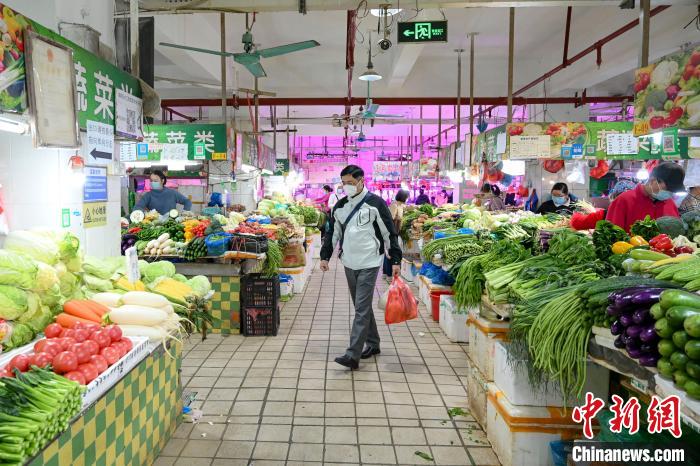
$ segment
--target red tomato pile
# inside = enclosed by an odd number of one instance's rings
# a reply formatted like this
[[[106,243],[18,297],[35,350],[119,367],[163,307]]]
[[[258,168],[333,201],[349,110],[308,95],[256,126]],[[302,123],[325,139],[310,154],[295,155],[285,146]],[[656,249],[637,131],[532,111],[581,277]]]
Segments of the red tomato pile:
[[[33,353],[15,356],[4,368],[0,369],[0,377],[14,377],[14,367],[25,373],[33,365],[44,367],[51,365],[56,373],[81,384],[86,385],[129,352],[133,346],[131,340],[122,336],[122,330],[116,325],[101,327],[97,324],[85,323],[76,323],[73,328],[67,329],[56,323],[51,323],[44,330],[45,338],[35,343]]]

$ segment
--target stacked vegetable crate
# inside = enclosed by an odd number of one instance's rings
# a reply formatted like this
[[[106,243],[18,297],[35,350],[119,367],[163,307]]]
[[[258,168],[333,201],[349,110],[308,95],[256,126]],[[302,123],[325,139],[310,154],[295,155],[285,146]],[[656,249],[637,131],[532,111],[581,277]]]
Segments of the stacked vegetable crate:
[[[267,278],[253,274],[243,276],[241,280],[241,333],[247,336],[277,335],[280,323],[280,285],[278,276]]]

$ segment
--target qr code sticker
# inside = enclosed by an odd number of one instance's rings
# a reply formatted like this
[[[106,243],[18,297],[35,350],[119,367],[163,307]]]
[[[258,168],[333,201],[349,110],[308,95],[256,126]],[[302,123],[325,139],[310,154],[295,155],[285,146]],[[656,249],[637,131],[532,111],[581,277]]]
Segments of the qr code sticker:
[[[673,135],[665,135],[663,138],[663,151],[666,152],[675,152],[675,141]]]

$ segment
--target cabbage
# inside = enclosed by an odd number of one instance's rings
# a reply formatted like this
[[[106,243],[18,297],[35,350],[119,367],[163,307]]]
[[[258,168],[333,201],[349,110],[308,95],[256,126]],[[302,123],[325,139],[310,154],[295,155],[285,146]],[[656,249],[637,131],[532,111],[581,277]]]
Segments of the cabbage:
[[[59,260],[59,249],[55,242],[43,235],[27,231],[20,230],[11,232],[7,235],[4,244],[4,249],[26,255],[38,261],[53,265]]]
[[[480,210],[472,208],[472,209],[465,210],[462,215],[465,219],[473,220],[476,221],[480,220],[482,215]]]
[[[51,266],[42,262],[35,262],[38,269],[36,277],[36,283],[32,290],[39,292],[44,292],[59,284],[59,279],[56,270]]]
[[[148,264],[142,268],[141,272],[143,281],[150,283],[161,277],[168,277],[172,278],[176,272],[175,266],[170,261],[159,261]]]
[[[15,287],[4,285],[0,285],[0,318],[8,320],[12,320],[17,318],[23,314],[28,308],[28,296],[27,292]]]
[[[188,282],[188,283],[196,294],[201,297],[205,296],[211,289],[211,284],[208,278],[199,274],[198,276],[192,277]]]
[[[29,326],[25,324],[19,323],[13,323],[13,327],[12,332],[10,339],[10,343],[6,344],[4,349],[10,349],[19,347],[24,345],[30,342],[34,338],[35,334]]]
[[[70,297],[75,290],[78,284],[78,280],[77,276],[69,272],[64,264],[59,262],[55,268],[59,279],[60,291],[61,295],[65,297]]]
[[[69,261],[80,258],[80,240],[75,236],[68,232],[62,233],[58,233],[57,243],[61,260],[65,261]]]
[[[113,286],[112,282],[108,279],[101,278],[87,273],[84,273],[82,277],[85,284],[89,289],[100,292],[104,292],[113,290]]]
[[[88,274],[95,276],[102,279],[108,279],[112,277],[116,271],[121,265],[123,261],[123,258],[98,258],[91,256],[86,256],[83,263],[83,271]]]
[[[31,328],[33,332],[37,333],[41,331],[49,324],[52,319],[52,314],[47,306],[37,306],[35,310],[30,312],[29,310],[17,319],[17,322],[25,324]]]
[[[186,283],[188,282],[187,278],[184,275],[177,273],[171,278],[179,282]]]
[[[26,289],[32,288],[35,284],[37,276],[37,267],[32,260],[20,254],[10,251],[4,250],[0,250],[0,284],[9,285],[14,285]]]
[[[39,292],[38,295],[40,299],[42,304],[48,306],[52,308],[62,305],[63,297],[61,294],[61,289],[58,283],[44,291]]]

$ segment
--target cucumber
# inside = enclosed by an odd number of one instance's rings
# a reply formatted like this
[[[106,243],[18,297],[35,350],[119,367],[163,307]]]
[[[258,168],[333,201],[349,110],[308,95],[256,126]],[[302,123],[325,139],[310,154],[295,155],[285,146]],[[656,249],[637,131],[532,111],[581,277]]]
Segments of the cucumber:
[[[655,303],[650,309],[650,313],[653,319],[655,320],[659,320],[665,316],[665,310],[661,307],[660,303]]]
[[[688,361],[688,362],[685,369],[686,373],[691,377],[695,379],[700,380],[700,365],[696,362],[692,361]]]
[[[694,399],[700,399],[700,383],[693,380],[688,380],[683,386],[684,389],[689,396]]]
[[[700,360],[700,340],[689,340],[684,347],[685,353],[690,359],[695,360]]]
[[[675,329],[682,328],[685,320],[693,315],[700,314],[700,309],[696,309],[688,307],[682,306],[674,306],[666,311],[665,317],[667,320],[669,325]]]
[[[682,370],[675,370],[673,374],[673,378],[675,383],[679,388],[684,389],[685,384],[692,379]]]
[[[678,330],[673,333],[672,338],[675,347],[681,350],[683,350],[686,344],[690,339],[689,335],[683,330]]]
[[[677,369],[684,370],[687,363],[689,359],[687,355],[679,351],[677,351],[671,355],[670,360],[671,364]]]
[[[667,339],[664,339],[658,342],[658,352],[666,358],[670,357],[677,350],[676,346],[672,341]]]
[[[689,268],[676,272],[673,276],[673,281],[677,282],[681,282],[685,283],[693,281],[700,278],[700,268],[695,267],[693,268]]]
[[[685,320],[683,325],[685,330],[691,337],[700,338],[700,315],[696,314],[689,317]]]
[[[681,306],[700,309],[700,295],[681,290],[672,289],[670,290],[666,290],[660,294],[660,304],[665,310],[675,306]]]
[[[647,261],[657,261],[667,259],[670,257],[665,254],[639,248],[641,249],[632,249],[629,253],[630,257],[638,261],[642,260]]]
[[[663,318],[655,322],[655,329],[658,335],[662,338],[670,338],[673,333],[673,329],[668,323],[667,318]],[[698,329],[700,329],[700,325],[698,325]]]
[[[657,367],[662,376],[669,378],[673,378],[674,369],[673,365],[670,363],[669,359],[664,357],[660,359],[657,363]]]

